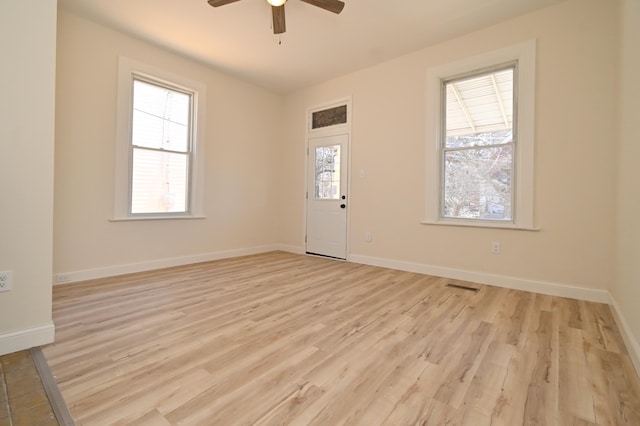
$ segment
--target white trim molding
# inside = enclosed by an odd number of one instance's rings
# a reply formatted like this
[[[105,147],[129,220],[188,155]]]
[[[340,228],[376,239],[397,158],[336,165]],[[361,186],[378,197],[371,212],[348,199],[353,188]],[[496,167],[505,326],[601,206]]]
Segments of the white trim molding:
[[[0,334],[0,356],[11,353],[51,343],[54,341],[55,333],[55,328],[53,322],[50,322],[45,324],[8,333]]]
[[[562,283],[520,278],[481,272],[464,270],[411,262],[366,256],[357,254],[351,254],[348,259],[350,262],[411,272],[490,285],[494,286],[586,301],[606,304],[610,306],[615,321],[621,333],[631,361],[636,371],[640,377],[640,344],[631,330],[616,300],[607,290],[591,289]]]
[[[313,182],[309,176],[309,149],[311,141],[318,138],[329,137],[343,135],[347,135],[347,160],[346,167],[347,171],[351,171],[352,121],[353,100],[351,95],[336,100],[314,105],[307,108],[306,117],[306,147],[304,159],[305,169],[305,183],[303,197],[304,198],[302,231],[305,241],[303,253],[307,251],[307,245],[309,204],[309,185]],[[346,106],[346,123],[338,124],[316,129],[312,129],[313,113],[339,106]],[[350,229],[351,217],[350,213],[351,209],[347,208],[346,215],[345,257],[348,257],[350,246]],[[350,198],[352,181],[350,172],[346,172],[346,189],[347,205]]]
[[[205,151],[206,139],[205,130],[206,122],[207,88],[205,84],[173,73],[162,69],[121,56],[118,63],[118,78],[115,156],[114,211],[112,221],[129,220],[176,219],[193,218],[201,218],[205,216],[204,211]],[[169,87],[183,90],[193,97],[192,137],[190,150],[191,158],[190,166],[189,202],[188,213],[131,214],[130,210],[131,142],[132,111],[133,105],[133,76],[144,77],[158,84],[165,84]]]
[[[608,304],[609,300],[609,293],[605,290],[592,289],[574,286],[562,283],[551,282],[520,278],[474,271],[470,271],[424,264],[352,254],[348,257],[351,262],[435,276],[472,282],[506,288],[575,299]]]
[[[426,109],[425,122],[427,131],[426,150],[425,215],[422,223],[428,225],[460,225],[517,229],[535,230],[534,219],[534,159],[536,40],[531,40],[449,63],[435,66],[426,71]],[[513,222],[492,221],[489,225],[486,221],[459,219],[448,219],[441,217],[441,145],[442,119],[441,86],[444,79],[463,74],[506,63],[513,61],[518,61],[516,86],[517,100],[516,111],[517,129],[515,154],[514,211]]]
[[[629,356],[635,368],[638,375],[640,376],[640,343],[635,337],[631,330],[631,328],[627,322],[615,298],[610,293],[610,305],[612,313],[620,331],[629,354]]]
[[[281,250],[278,245],[266,245],[239,249],[234,249],[215,252],[178,257],[109,266],[98,268],[56,273],[53,278],[54,285],[56,285],[115,276],[185,265],[224,259]]]
[[[466,281],[529,292],[606,304],[610,305],[615,320],[620,330],[634,367],[640,376],[640,344],[634,336],[615,299],[608,291],[575,286],[563,283],[535,280],[481,272],[464,270],[433,265],[353,254],[348,255],[349,262]],[[304,247],[295,245],[281,244],[274,244],[240,249],[228,250],[196,255],[150,261],[56,274],[54,280],[56,284],[68,283],[101,278],[210,261],[275,251],[281,251],[304,255]],[[0,335],[0,355],[50,343],[54,340],[55,329],[53,322],[44,325],[14,332]]]
[[[338,100],[330,101],[307,108],[307,139],[311,138],[320,137],[325,134],[329,135],[333,135],[347,133],[351,133],[352,123],[352,96],[347,96]],[[347,110],[346,123],[313,129],[313,114],[320,111],[337,107],[346,106]]]
[[[592,289],[561,283],[535,280],[445,267],[406,261],[374,257],[357,254],[349,254],[347,260],[350,262],[460,280],[549,295],[608,304],[612,301],[607,290]],[[109,277],[126,274],[224,259],[276,251],[282,251],[297,254],[305,254],[304,247],[284,244],[268,245],[222,251],[179,257],[110,266],[99,268],[57,273],[54,277],[54,285]],[[618,317],[623,318],[618,311]],[[619,311],[616,304],[614,308]]]
[[[258,246],[240,249],[235,249],[194,255],[132,263],[109,266],[98,268],[56,273],[53,277],[53,284],[58,285],[89,280],[109,277],[126,274],[186,265],[230,258],[255,254],[265,253],[273,251],[282,251],[297,254],[304,254],[304,247],[284,244],[273,244],[271,245]]]

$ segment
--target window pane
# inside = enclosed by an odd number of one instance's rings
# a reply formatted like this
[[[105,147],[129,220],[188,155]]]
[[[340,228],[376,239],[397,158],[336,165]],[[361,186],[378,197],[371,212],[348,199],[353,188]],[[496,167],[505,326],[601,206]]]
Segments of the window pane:
[[[454,218],[496,220],[512,220],[512,184],[513,152],[511,144],[499,147],[450,151],[445,153],[443,217]]]
[[[446,137],[445,144],[446,148],[461,147],[484,146],[493,144],[508,143],[512,141],[514,92],[513,85],[514,67],[482,75],[456,80],[445,83],[446,123]]]
[[[188,143],[191,96],[168,88],[147,83],[139,80],[134,80],[133,101],[132,144],[136,146],[185,152],[189,149]]]
[[[187,212],[188,164],[188,155],[184,154],[134,148],[133,152],[132,197],[131,213]]]
[[[312,113],[312,129],[317,129],[325,127],[347,123],[347,104],[323,110]]]
[[[335,146],[319,147],[315,148],[315,199],[322,200],[336,200],[340,198],[340,145],[333,145]]]
[[[448,136],[446,143],[448,148],[462,148],[466,147],[498,145],[506,144],[513,141],[513,133],[511,129],[506,130],[460,135]]]

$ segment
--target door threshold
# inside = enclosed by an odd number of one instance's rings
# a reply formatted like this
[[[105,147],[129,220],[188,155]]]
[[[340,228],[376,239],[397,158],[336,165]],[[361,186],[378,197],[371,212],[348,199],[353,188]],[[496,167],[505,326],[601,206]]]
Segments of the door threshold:
[[[324,258],[337,260],[346,261],[346,258],[344,258],[333,256],[316,253],[310,252],[307,251],[306,254],[311,256],[320,257]]]

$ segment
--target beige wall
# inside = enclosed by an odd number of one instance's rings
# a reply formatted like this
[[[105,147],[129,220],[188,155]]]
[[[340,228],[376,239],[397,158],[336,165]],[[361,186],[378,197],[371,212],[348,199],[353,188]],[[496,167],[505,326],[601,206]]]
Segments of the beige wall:
[[[346,96],[353,96],[352,175],[350,202],[350,253],[361,255],[610,290],[636,346],[640,338],[640,313],[636,306],[640,296],[640,197],[636,186],[640,176],[635,160],[640,156],[638,113],[640,58],[637,42],[640,37],[640,4],[635,0],[621,0],[619,11],[611,1],[572,0],[298,92],[282,98],[184,58],[64,12],[58,16],[57,80],[53,81],[56,56],[56,1],[40,1],[37,7],[26,1],[6,0],[0,3],[0,45],[6,67],[0,67],[4,103],[0,104],[0,125],[4,135],[0,141],[0,233],[8,244],[0,244],[0,270],[13,270],[13,291],[0,294],[0,353],[44,343],[51,330],[51,272],[76,271],[281,243],[302,250],[304,233],[305,108]],[[539,232],[456,228],[419,225],[424,214],[425,82],[427,68],[532,38],[538,39],[536,134],[535,214]],[[207,84],[206,220],[110,223],[112,216],[117,55],[123,55]],[[491,241],[501,241],[504,252],[498,256],[489,254]],[[53,188],[54,88],[59,92],[55,98],[55,193]],[[372,231],[374,242],[364,243],[364,232]],[[356,177],[359,170],[366,171],[366,178]]]
[[[4,97],[0,118],[5,134],[0,147],[1,234],[10,244],[0,244],[0,269],[14,272],[14,291],[0,294],[0,337],[51,323],[51,271],[72,272],[282,243],[292,248],[303,249],[304,225],[305,112],[307,107],[353,95],[352,174],[350,201],[350,254],[610,290],[636,343],[640,338],[640,313],[635,305],[640,298],[640,228],[634,219],[640,218],[639,174],[635,159],[639,158],[638,99],[640,4],[634,0],[621,0],[620,11],[610,1],[572,0],[289,95],[283,98],[156,47],[61,11],[58,18],[55,153],[55,207],[52,201],[53,119],[56,1],[40,2],[37,8],[20,0],[0,2],[0,39],[5,62],[16,66],[0,68]],[[430,67],[534,38],[538,41],[536,132],[535,217],[539,232],[441,227],[418,224],[424,215],[425,97],[426,70]],[[207,86],[206,219],[181,221],[109,222],[113,209],[113,185],[117,65],[118,54],[203,82]],[[501,241],[504,252],[498,256],[490,254],[491,241]],[[373,232],[373,243],[364,242],[365,231]],[[366,178],[357,178],[359,169],[366,171]],[[623,67],[617,67],[620,51]]]
[[[186,257],[271,244],[277,241],[276,203],[279,151],[277,147],[281,126],[282,98],[192,61],[60,10],[59,16],[58,41],[55,166],[56,170],[55,197],[54,272],[62,273],[108,268],[115,266]],[[111,222],[113,208],[117,70],[119,54],[126,57],[205,84],[207,89],[205,219],[122,222]]]
[[[611,289],[612,297],[619,307],[635,340],[636,354],[640,357],[640,310],[638,306],[640,302],[640,222],[640,168],[638,164],[640,157],[640,79],[640,51],[639,47],[640,33],[640,2],[636,0],[622,0],[620,9],[622,46],[621,53],[622,64],[620,82],[620,139],[619,156],[620,160],[618,194],[619,200],[617,262],[617,280]],[[640,370],[640,363],[636,366]]]
[[[56,1],[44,0],[36,3],[19,0],[3,0],[0,4],[0,51],[3,55],[0,70],[0,233],[0,270],[10,270],[13,274],[13,291],[0,293],[0,354],[44,343],[53,339],[53,326],[51,322],[52,227],[53,207],[53,160],[54,132]]]
[[[617,15],[612,3],[598,0],[573,0],[507,21],[500,24],[286,96],[282,188],[290,202],[282,202],[282,242],[303,248],[304,184],[305,142],[305,111],[307,107],[347,96],[353,96],[353,128],[351,152],[350,254],[491,274],[605,290],[610,285],[614,272],[614,234],[617,118],[616,113]],[[419,224],[424,215],[426,127],[425,122],[425,85],[427,68],[535,38],[537,43],[535,182],[535,220],[540,232],[435,226]],[[502,255],[491,255],[491,241],[502,243]],[[372,232],[373,241],[368,243],[363,240],[367,231]],[[365,170],[365,178],[358,178],[358,170]]]

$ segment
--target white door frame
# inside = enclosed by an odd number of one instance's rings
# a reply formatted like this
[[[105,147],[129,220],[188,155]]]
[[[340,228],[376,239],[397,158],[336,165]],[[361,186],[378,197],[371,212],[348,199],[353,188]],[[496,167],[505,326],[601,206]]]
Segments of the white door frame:
[[[305,167],[305,185],[304,190],[306,195],[304,198],[303,221],[303,230],[304,242],[303,253],[306,253],[307,243],[307,216],[308,212],[307,193],[309,185],[309,175],[308,164],[309,146],[310,140],[328,136],[347,135],[347,151],[348,155],[347,164],[347,192],[346,233],[345,237],[346,251],[345,261],[349,259],[350,251],[350,220],[351,216],[350,212],[351,194],[351,136],[352,110],[352,98],[349,96],[313,106],[307,108],[306,121],[306,145],[304,161]],[[347,105],[347,123],[316,129],[312,129],[312,113],[341,105]]]

